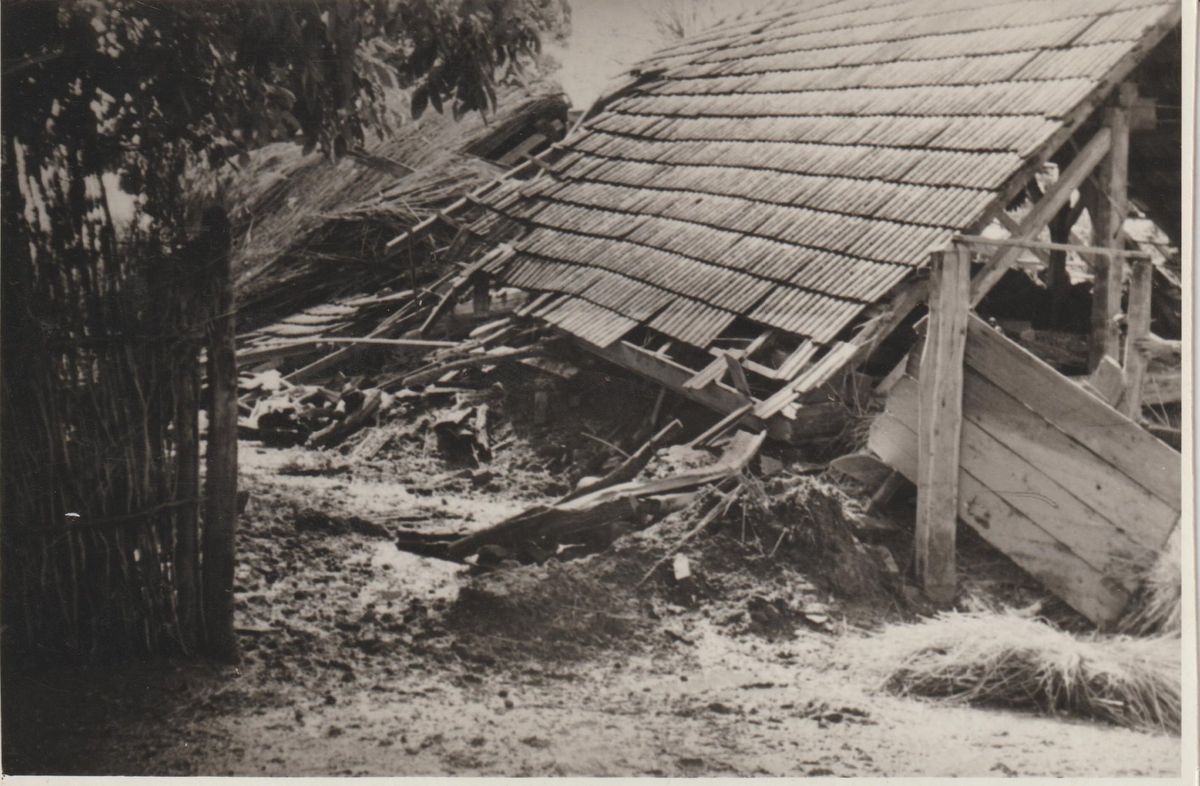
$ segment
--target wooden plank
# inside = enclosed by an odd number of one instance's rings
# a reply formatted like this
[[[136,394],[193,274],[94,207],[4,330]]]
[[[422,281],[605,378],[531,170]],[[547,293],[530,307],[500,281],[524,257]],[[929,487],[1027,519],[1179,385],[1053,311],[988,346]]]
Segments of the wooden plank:
[[[958,235],[955,240],[977,246],[992,246],[1004,249],[1017,249],[1018,255],[1021,250],[1054,252],[1055,251],[1074,252],[1086,258],[1099,256],[1121,258],[1150,259],[1150,254],[1144,251],[1105,247],[1078,243],[1043,241],[1030,238],[996,238],[973,235]]]
[[[734,357],[732,353],[726,352],[723,355],[723,361],[730,375],[730,379],[735,388],[747,396],[752,396],[750,386],[743,369],[737,358]]]
[[[1180,403],[1182,399],[1182,376],[1179,368],[1158,372],[1152,371],[1148,373],[1143,387],[1143,406],[1160,406],[1166,404]]]
[[[962,419],[963,362],[970,282],[970,255],[965,245],[934,253],[931,266],[929,331],[922,354],[918,432],[919,465],[916,528],[914,545],[916,570],[926,594],[936,604],[947,605],[953,602],[956,592],[955,540]]]
[[[1180,454],[1151,435],[1128,418],[1060,375],[1054,369],[1001,335],[973,314],[969,320],[965,362],[973,369],[1005,391],[1160,499],[1177,508],[1181,503]]]
[[[1127,185],[1129,149],[1129,107],[1136,97],[1136,84],[1124,83],[1118,88],[1115,104],[1106,109],[1104,122],[1111,135],[1111,147],[1102,165],[1096,169],[1095,188],[1090,190],[1089,213],[1092,219],[1093,245],[1124,250],[1121,231],[1128,208]],[[1091,323],[1091,338],[1089,348],[1089,369],[1094,369],[1106,354],[1120,360],[1120,330],[1115,318],[1120,314],[1124,266],[1122,260],[1116,256],[1106,259],[1097,256],[1094,264]]]
[[[690,378],[684,383],[684,387],[688,389],[700,389],[705,387],[720,379],[723,375],[726,369],[725,361],[723,357],[718,357]]]
[[[1122,500],[1122,493],[1135,485],[1128,481],[1118,484],[1119,474],[1060,433],[1054,438],[1054,428],[1038,426],[1038,418],[1013,400],[1010,408],[998,389],[985,382],[973,386],[962,428],[961,467],[1100,572],[1121,581],[1130,591],[1137,586],[1137,568],[1150,565],[1154,551],[1163,543],[1179,514],[1143,490],[1137,496]],[[909,377],[896,385],[887,403],[887,412],[908,426],[915,427],[918,407],[917,381]],[[1049,444],[1039,445],[1038,438],[1049,438]],[[1138,501],[1145,504],[1145,510],[1136,511]],[[1104,487],[1112,481],[1114,489]]]
[[[1015,240],[1031,241],[1046,227],[1048,223],[1069,200],[1075,189],[1079,187],[1109,151],[1112,144],[1112,131],[1108,128],[1101,128],[1073,159],[1071,163],[1049,190],[1020,221]],[[972,282],[970,300],[972,306],[977,305],[990,290],[1001,278],[1027,245],[1011,241],[1007,244],[996,242],[1002,248],[985,265]]]
[[[918,278],[902,288],[882,310],[862,326],[852,341],[858,348],[849,362],[855,364],[865,361],[902,322],[919,306],[925,301],[928,290],[928,279]]]
[[[1147,358],[1137,350],[1137,342],[1150,333],[1153,266],[1149,260],[1140,260],[1131,264],[1132,274],[1129,287],[1127,317],[1127,330],[1124,357],[1125,380],[1124,397],[1120,405],[1123,412],[1135,420],[1141,420],[1144,385],[1148,364]]]
[[[1123,369],[1110,357],[1105,357],[1093,373],[1082,382],[1089,391],[1093,393],[1111,406],[1117,407],[1126,386]]]
[[[997,216],[998,223],[1009,232],[1011,236],[1020,236],[1020,224],[1005,211],[1001,211]],[[1045,249],[1037,248],[1030,248],[1031,252],[1035,254],[1041,261],[1045,265],[1052,267],[1051,252]]]
[[[597,356],[621,366],[670,389],[682,396],[723,414],[727,414],[755,401],[727,385],[718,381],[700,389],[686,389],[683,384],[694,375],[694,371],[672,360],[636,346],[626,341],[620,341],[603,348],[581,341],[574,341],[576,345]],[[771,438],[790,443],[839,433],[844,424],[844,410],[838,403],[801,407],[794,419],[776,415],[765,420],[750,414],[743,417],[739,424],[743,428],[753,430],[765,428]]]
[[[785,385],[757,406],[754,415],[764,418],[775,415],[807,393],[816,389],[830,380],[849,363],[859,350],[859,346],[846,342],[841,342],[831,347],[824,356],[809,367],[798,377]]]
[[[690,446],[695,447],[702,447],[734,426],[753,409],[753,405],[749,403],[725,416],[708,429],[691,441]]]
[[[965,468],[960,471],[958,509],[959,516],[985,539],[1053,593],[1099,626],[1107,626],[1117,622],[1128,605],[1130,596],[1117,582],[1111,581],[985,486]],[[895,418],[885,413],[875,419],[870,429],[869,448],[910,480],[917,478],[917,434]]]

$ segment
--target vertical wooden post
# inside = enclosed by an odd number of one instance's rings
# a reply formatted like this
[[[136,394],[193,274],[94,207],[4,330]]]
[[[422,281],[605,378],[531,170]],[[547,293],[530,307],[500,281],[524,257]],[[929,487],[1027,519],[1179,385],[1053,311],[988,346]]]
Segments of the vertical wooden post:
[[[1089,208],[1093,230],[1092,244],[1099,247],[1121,248],[1123,223],[1127,213],[1127,183],[1130,127],[1129,108],[1136,98],[1136,83],[1123,83],[1118,89],[1114,104],[1105,109],[1105,125],[1111,132],[1111,146],[1107,156],[1097,169],[1094,177],[1095,187],[1090,189],[1091,201]],[[1089,370],[1094,370],[1106,354],[1118,360],[1120,333],[1115,320],[1120,310],[1124,267],[1121,258],[1097,255],[1095,262],[1089,355]]]
[[[1148,361],[1137,349],[1136,342],[1150,333],[1153,267],[1150,259],[1137,259],[1133,261],[1128,301],[1126,342],[1124,352],[1125,390],[1122,402],[1122,411],[1136,421],[1140,419],[1141,413],[1143,387]]]
[[[1061,327],[1064,306],[1070,291],[1070,282],[1066,264],[1067,260],[1067,251],[1053,250],[1049,252],[1049,264],[1047,272],[1047,288],[1050,294],[1051,304],[1051,325],[1057,328]],[[1068,203],[1062,207],[1049,224],[1051,242],[1066,244],[1070,242],[1071,226],[1071,205]]]
[[[215,245],[208,269],[214,294],[209,331],[207,379],[209,386],[205,510],[202,544],[203,558],[202,568],[206,650],[213,658],[235,663],[239,656],[234,624],[234,580],[238,463],[237,448],[237,379],[233,282],[231,272],[231,242],[227,220],[222,215],[223,231],[213,232]]]
[[[175,411],[177,483],[175,493],[180,500],[192,500],[199,496],[199,450],[198,413],[200,378],[199,367],[199,346],[190,340],[186,344],[186,357],[182,360],[183,368]],[[193,653],[200,638],[200,619],[199,528],[198,503],[189,502],[179,508],[176,520],[178,543],[176,557],[177,563],[175,571],[178,595],[178,611],[181,641],[185,654]],[[185,331],[195,327],[196,310],[192,308],[187,313],[190,318],[183,322]]]
[[[486,276],[481,275],[476,278],[473,291],[473,314],[478,317],[487,315],[491,309],[490,283]]]
[[[951,249],[935,252],[932,257],[927,338],[922,353],[919,379],[918,470],[918,498],[915,541],[915,563],[918,576],[927,595],[935,604],[948,605],[954,600],[956,589],[956,565],[955,550],[960,463],[963,369],[970,289],[970,256],[966,247],[956,245]]]

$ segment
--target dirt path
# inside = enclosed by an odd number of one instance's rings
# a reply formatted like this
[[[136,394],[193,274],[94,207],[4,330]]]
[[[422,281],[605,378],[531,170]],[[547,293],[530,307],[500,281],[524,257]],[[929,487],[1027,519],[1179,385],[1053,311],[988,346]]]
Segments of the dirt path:
[[[1180,739],[1088,723],[901,699],[873,692],[874,681],[852,658],[861,633],[808,630],[772,642],[702,608],[666,605],[650,633],[579,659],[534,653],[497,659],[484,638],[461,637],[447,628],[441,612],[468,579],[457,566],[400,552],[388,540],[331,525],[298,531],[294,521],[304,508],[411,525],[423,516],[434,529],[483,526],[527,505],[529,500],[475,492],[444,494],[419,490],[428,477],[385,482],[343,477],[292,477],[277,474],[291,454],[245,446],[242,465],[254,499],[242,525],[238,604],[245,660],[236,668],[172,664],[132,667],[120,672],[54,673],[5,687],[6,769],[102,774],[379,775],[601,775],[1178,776]],[[37,716],[18,727],[9,722],[15,707],[38,706]],[[497,644],[519,653],[526,644],[518,633]]]

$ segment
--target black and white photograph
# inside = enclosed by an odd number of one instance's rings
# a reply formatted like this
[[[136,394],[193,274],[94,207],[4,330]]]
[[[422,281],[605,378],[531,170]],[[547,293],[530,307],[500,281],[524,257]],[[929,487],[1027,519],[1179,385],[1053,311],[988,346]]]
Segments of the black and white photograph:
[[[1177,0],[0,0],[0,776],[441,777],[1158,779],[1191,784],[1198,775],[1192,376],[1196,3]]]

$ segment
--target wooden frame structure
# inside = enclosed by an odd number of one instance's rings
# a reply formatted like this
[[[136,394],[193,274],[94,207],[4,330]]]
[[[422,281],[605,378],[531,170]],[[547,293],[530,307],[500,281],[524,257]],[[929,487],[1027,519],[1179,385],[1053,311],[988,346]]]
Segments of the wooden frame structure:
[[[1097,266],[1097,276],[1127,264],[1132,267],[1124,354],[1109,337],[1108,325],[1119,331],[1120,296],[1103,300],[1097,310],[1103,310],[1105,330],[1092,332],[1093,347],[1103,347],[1108,368],[1116,368],[1118,385],[1105,402],[1133,420],[1113,421],[1114,428],[1138,426],[1146,364],[1135,345],[1149,333],[1152,266],[1149,254],[1099,246],[1071,246],[1027,240],[958,236],[949,248],[932,253],[927,336],[919,359],[915,480],[918,492],[914,562],[919,579],[929,599],[942,606],[952,603],[956,590],[955,532],[961,509],[959,483],[966,466],[961,461],[964,395],[964,367],[971,310],[977,295],[1022,248],[1075,251],[1105,262]],[[1122,602],[1119,592],[1091,607],[1077,597],[1075,605],[1098,621],[1108,622]],[[972,282],[969,278],[972,249],[993,248],[999,249]],[[1011,494],[1026,493],[1018,489],[1008,489]],[[1119,350],[1107,355],[1110,344]],[[1073,385],[1065,376],[1060,384]],[[1007,449],[997,442],[998,452]]]

